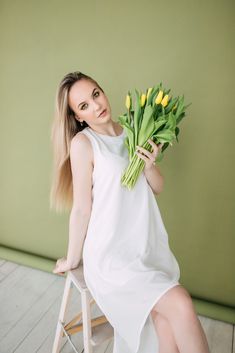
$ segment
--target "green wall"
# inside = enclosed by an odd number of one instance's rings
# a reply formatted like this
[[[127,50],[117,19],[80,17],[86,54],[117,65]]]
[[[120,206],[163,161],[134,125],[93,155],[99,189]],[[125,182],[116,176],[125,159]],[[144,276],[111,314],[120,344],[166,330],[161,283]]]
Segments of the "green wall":
[[[55,91],[59,82],[66,73],[79,70],[95,78],[104,89],[110,100],[114,120],[125,110],[124,101],[128,89],[145,89],[162,81],[174,96],[184,94],[186,103],[193,102],[187,110],[187,117],[182,121],[179,142],[168,148],[160,165],[165,180],[164,191],[156,198],[169,236],[169,243],[181,267],[181,282],[194,297],[225,305],[232,310],[235,306],[234,256],[235,242],[234,234],[235,224],[233,215],[234,207],[235,176],[234,157],[234,81],[234,2],[228,0],[212,1],[133,1],[45,1],[0,1],[1,77],[0,86],[1,102],[0,109],[1,123],[0,130],[1,152],[1,202],[0,243],[4,246],[54,260],[66,255],[68,234],[68,213],[58,214],[49,210],[49,195],[52,160],[52,149],[50,143],[50,131],[54,108]]]

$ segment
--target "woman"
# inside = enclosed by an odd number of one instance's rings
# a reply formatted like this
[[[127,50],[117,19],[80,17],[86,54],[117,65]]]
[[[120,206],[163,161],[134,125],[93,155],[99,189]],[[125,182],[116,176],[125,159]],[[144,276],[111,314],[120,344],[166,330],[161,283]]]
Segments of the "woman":
[[[53,273],[62,274],[71,269],[76,268],[83,259],[85,281],[94,299],[114,329],[114,353],[177,353],[209,353],[207,340],[196,313],[190,296],[186,289],[179,283],[180,271],[177,261],[169,247],[168,238],[155,197],[163,190],[163,177],[155,161],[161,146],[149,140],[153,148],[152,154],[140,146],[136,152],[145,162],[144,171],[139,177],[134,188],[130,190],[121,185],[121,176],[129,162],[127,149],[125,145],[125,130],[116,122],[112,120],[110,103],[103,90],[94,79],[80,72],[66,74],[59,85],[56,98],[56,113],[52,128],[52,140],[54,151],[54,176],[51,192],[51,208],[61,209],[65,205],[71,207],[69,226],[69,239],[67,256],[57,260]]]

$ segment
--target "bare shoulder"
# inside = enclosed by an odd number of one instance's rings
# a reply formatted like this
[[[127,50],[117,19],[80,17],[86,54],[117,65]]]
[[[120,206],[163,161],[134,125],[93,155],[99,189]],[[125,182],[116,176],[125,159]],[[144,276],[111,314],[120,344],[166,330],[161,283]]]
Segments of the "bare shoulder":
[[[76,154],[79,153],[80,153],[85,157],[93,164],[93,151],[91,143],[89,139],[84,133],[80,132],[79,132],[72,138],[71,142],[70,153],[71,157]]]

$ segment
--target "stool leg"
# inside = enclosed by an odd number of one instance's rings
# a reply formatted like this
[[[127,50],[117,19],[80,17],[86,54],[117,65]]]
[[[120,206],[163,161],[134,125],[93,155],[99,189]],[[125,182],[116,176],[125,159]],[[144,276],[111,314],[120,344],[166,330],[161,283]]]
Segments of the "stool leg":
[[[84,349],[84,353],[92,353],[93,351],[91,343],[91,320],[90,301],[90,296],[88,291],[82,291],[81,294],[82,308],[83,328],[83,335]]]
[[[65,318],[66,311],[70,293],[71,285],[71,279],[69,274],[68,272],[65,284],[65,286],[62,301],[59,314],[54,342],[53,345],[52,353],[59,353],[60,349],[60,346],[63,330],[60,322],[63,322]]]

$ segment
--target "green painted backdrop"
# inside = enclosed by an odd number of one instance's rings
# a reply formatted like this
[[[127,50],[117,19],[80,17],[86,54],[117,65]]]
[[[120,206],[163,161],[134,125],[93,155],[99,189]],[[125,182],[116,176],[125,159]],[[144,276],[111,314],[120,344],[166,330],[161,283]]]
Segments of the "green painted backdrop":
[[[1,203],[0,242],[4,246],[55,260],[66,254],[68,235],[68,213],[58,214],[49,210],[49,197],[52,156],[50,141],[50,131],[54,108],[54,98],[57,85],[66,73],[79,70],[95,78],[104,89],[110,100],[114,121],[124,110],[124,100],[128,89],[145,89],[161,81],[175,95],[184,94],[186,103],[193,102],[187,111],[187,117],[182,121],[179,142],[168,148],[164,159],[160,164],[165,180],[164,191],[156,198],[169,236],[170,245],[181,267],[181,282],[193,296],[224,305],[231,309],[235,307],[234,254],[235,243],[234,196],[235,187],[234,148],[234,52],[234,18],[235,2],[227,0],[213,1],[130,1],[64,1],[60,0],[40,1],[25,0],[19,1],[0,1],[1,71],[0,93],[1,97],[0,115],[1,119],[0,139],[1,143]]]

